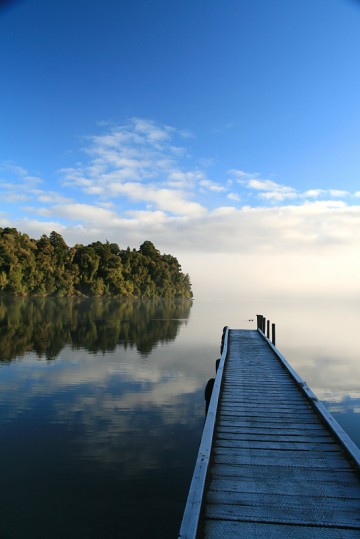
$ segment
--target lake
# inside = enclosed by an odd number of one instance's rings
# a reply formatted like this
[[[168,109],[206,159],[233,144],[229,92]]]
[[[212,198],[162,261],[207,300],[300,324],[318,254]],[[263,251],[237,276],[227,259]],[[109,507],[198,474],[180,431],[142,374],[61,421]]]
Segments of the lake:
[[[1,476],[0,509],[0,539],[35,538],[124,538],[128,539],[177,537],[205,418],[204,389],[209,378],[214,377],[223,326],[255,329],[256,314],[262,314],[276,323],[278,348],[333,414],[354,441],[360,447],[360,366],[357,330],[359,315],[358,302],[332,299],[214,301],[130,302],[95,299],[0,299],[0,472]]]

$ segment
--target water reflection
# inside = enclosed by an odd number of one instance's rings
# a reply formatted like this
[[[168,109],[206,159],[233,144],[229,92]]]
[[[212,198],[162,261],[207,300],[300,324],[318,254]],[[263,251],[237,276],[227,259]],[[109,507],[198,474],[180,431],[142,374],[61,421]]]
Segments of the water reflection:
[[[126,302],[95,300],[22,299],[0,302],[0,334],[3,359],[0,369],[0,474],[2,478],[0,536],[9,539],[19,538],[125,537],[129,539],[176,536],[203,422],[202,387],[205,376],[191,371],[192,354],[175,347],[175,339],[181,335],[180,327],[186,329],[191,306],[191,302]],[[39,361],[39,358],[53,358],[57,361]]]
[[[188,320],[192,303],[191,300],[124,301],[95,298],[84,299],[74,298],[0,298],[0,336],[1,344],[0,361],[10,361],[33,350],[39,358],[55,359],[66,344],[76,348],[84,348],[93,353],[114,351],[119,343],[125,348],[134,346],[142,356],[148,356],[157,344],[171,341],[175,339],[182,324]]]
[[[125,303],[104,300],[54,299],[39,299],[0,300],[0,350],[3,360],[0,366],[0,473],[2,480],[0,538],[43,538],[108,537],[132,539],[149,538],[166,539],[177,536],[204,422],[204,392],[207,381],[215,376],[222,326],[254,329],[255,322],[250,321],[255,312],[263,312],[277,323],[278,348],[320,398],[324,400],[357,444],[356,432],[360,434],[360,377],[357,339],[352,332],[358,304],[305,303],[246,301],[241,302]],[[39,361],[39,358],[56,358],[56,361]]]

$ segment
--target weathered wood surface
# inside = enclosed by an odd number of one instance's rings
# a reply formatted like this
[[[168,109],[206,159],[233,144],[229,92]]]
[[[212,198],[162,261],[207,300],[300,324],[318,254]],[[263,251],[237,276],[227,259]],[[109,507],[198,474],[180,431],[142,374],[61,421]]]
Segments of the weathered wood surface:
[[[226,360],[224,364],[213,435],[206,438],[212,445],[205,486],[196,530],[190,530],[183,526],[179,537],[188,539],[241,538],[321,538],[337,539],[360,538],[360,452],[300,378],[259,332],[246,330],[230,330]],[[216,406],[216,395],[209,406]]]

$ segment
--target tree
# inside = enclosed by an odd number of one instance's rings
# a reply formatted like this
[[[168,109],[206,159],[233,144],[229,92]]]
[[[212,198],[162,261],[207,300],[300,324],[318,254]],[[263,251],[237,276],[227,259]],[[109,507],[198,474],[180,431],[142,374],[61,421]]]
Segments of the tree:
[[[84,295],[149,298],[160,297],[168,298],[179,297],[192,298],[190,278],[182,273],[180,264],[176,258],[168,254],[161,254],[151,241],[147,240],[141,244],[139,250],[128,248],[122,251],[116,243],[98,241],[86,246],[78,244],[70,248],[59,233],[52,231],[49,237],[44,234],[39,240],[34,240],[12,228],[0,228],[0,291],[12,295],[63,296]]]

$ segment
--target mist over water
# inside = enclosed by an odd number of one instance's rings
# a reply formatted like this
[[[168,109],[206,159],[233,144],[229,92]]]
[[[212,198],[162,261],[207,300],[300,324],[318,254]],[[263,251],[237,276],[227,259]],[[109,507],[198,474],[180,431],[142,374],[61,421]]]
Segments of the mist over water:
[[[0,299],[0,471],[3,487],[0,494],[0,537],[12,538],[85,537],[168,538],[177,536],[204,422],[204,390],[208,379],[214,376],[223,326],[255,329],[256,314],[262,314],[277,324],[277,347],[313,390],[324,402],[356,443],[360,446],[360,371],[358,338],[355,330],[359,316],[356,302],[327,299],[320,300],[244,301],[131,302],[91,299]]]

